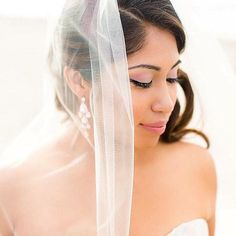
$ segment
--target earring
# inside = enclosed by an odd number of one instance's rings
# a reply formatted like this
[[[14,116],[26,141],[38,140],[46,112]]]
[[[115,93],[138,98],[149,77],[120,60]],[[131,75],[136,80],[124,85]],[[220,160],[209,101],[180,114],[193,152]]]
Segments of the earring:
[[[88,109],[85,103],[85,97],[82,97],[81,99],[81,103],[79,109],[79,116],[81,123],[82,128],[85,132],[86,134],[87,132],[91,127],[89,123],[89,118],[91,118],[91,114]]]

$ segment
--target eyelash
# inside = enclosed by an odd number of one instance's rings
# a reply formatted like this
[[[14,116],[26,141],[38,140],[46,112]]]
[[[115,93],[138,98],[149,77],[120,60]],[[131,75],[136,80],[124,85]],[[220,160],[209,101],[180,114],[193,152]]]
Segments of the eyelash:
[[[178,77],[176,78],[167,78],[167,81],[172,84],[175,83],[179,82]]]
[[[151,87],[152,81],[148,83],[142,83],[138,81],[131,79],[130,78],[130,82],[131,82],[136,86],[144,88],[144,89],[149,88]],[[178,82],[178,78],[167,78],[167,82],[169,82],[171,84],[177,83]]]
[[[130,82],[131,82],[136,86],[144,88],[148,88],[151,87],[152,81],[148,83],[142,83],[138,81],[131,79],[130,78]]]

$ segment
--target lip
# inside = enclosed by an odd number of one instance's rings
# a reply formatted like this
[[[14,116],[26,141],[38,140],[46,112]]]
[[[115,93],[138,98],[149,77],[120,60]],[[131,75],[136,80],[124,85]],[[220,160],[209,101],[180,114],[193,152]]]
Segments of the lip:
[[[142,127],[149,131],[157,133],[161,135],[162,134],[165,132],[167,121],[158,121],[160,122],[145,124],[140,124]]]

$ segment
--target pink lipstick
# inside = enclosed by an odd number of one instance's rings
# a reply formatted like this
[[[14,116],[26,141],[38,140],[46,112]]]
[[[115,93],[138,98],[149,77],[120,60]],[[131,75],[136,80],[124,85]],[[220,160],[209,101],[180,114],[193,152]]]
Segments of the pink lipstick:
[[[167,122],[165,121],[159,121],[159,122],[144,124],[140,124],[142,127],[149,131],[157,133],[161,135],[162,134],[165,132]]]

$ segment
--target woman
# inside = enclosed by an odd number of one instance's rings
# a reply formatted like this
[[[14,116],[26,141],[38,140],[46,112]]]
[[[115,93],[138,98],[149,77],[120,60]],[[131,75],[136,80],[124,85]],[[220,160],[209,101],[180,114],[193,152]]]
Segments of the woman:
[[[170,2],[166,0],[146,1],[142,0],[130,1],[118,0],[118,8],[116,1],[68,1],[55,28],[53,40],[49,52],[49,65],[56,88],[56,104],[60,114],[65,115],[65,119],[53,134],[49,142],[42,146],[43,141],[37,139],[33,144],[35,151],[29,150],[28,155],[1,166],[0,195],[1,202],[0,231],[3,236],[14,235],[71,235],[156,235],[161,236],[214,235],[216,187],[216,178],[214,164],[211,156],[205,148],[181,141],[186,134],[193,132],[201,136],[209,144],[206,136],[199,131],[186,128],[193,114],[193,93],[187,75],[180,68],[180,55],[185,46],[185,36],[182,25]],[[181,107],[177,97],[178,83],[182,87],[186,98],[186,105]],[[53,126],[57,112],[52,119],[45,111],[49,126]],[[32,131],[32,137],[40,135]],[[31,136],[26,134],[28,142]],[[38,120],[39,130],[41,124]]]

